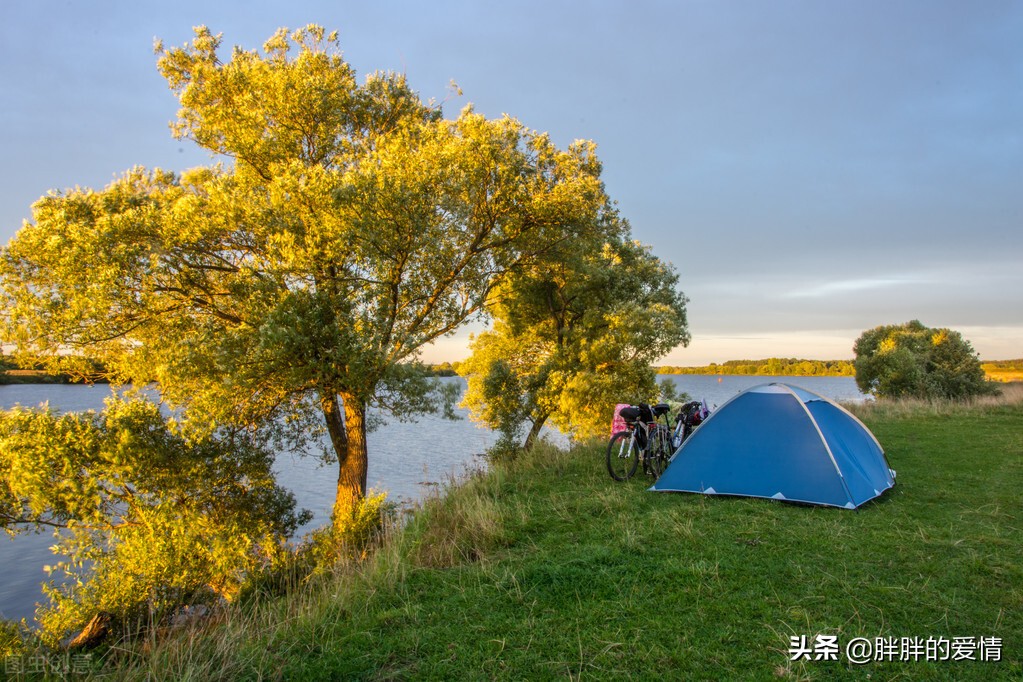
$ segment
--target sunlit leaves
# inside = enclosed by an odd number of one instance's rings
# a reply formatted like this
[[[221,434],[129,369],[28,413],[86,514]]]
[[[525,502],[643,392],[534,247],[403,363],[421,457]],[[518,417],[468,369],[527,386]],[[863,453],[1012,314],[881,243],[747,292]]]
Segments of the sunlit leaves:
[[[985,375],[978,358],[969,342],[954,330],[928,328],[916,320],[900,325],[885,325],[864,332],[854,344],[856,379],[859,388],[878,397],[962,398],[989,393],[994,389],[985,381]]]
[[[493,308],[495,329],[476,336],[471,345],[474,354],[460,366],[460,373],[468,378],[468,388],[463,403],[478,421],[501,431],[507,440],[517,436],[525,421],[533,424],[532,432],[548,420],[563,431],[579,438],[605,434],[615,403],[653,401],[658,393],[650,363],[689,338],[684,297],[676,288],[677,278],[674,268],[654,257],[647,248],[630,240],[628,226],[608,208],[597,217],[603,228],[591,238],[564,243],[549,253],[549,259],[518,272],[502,285]]]
[[[68,558],[57,565],[74,580],[46,589],[53,603],[40,613],[47,636],[57,641],[101,611],[121,617],[148,610],[159,612],[191,600],[233,597],[252,570],[272,562],[283,549],[283,542],[306,517],[295,513],[294,496],[276,485],[272,472],[273,456],[241,432],[220,432],[216,437],[190,442],[173,432],[155,404],[142,400],[110,399],[102,413],[57,415],[47,410],[18,409],[0,414],[0,524],[9,533],[58,528],[56,550]]]
[[[401,74],[375,73],[359,81],[341,54],[336,35],[312,25],[293,32],[279,31],[259,50],[235,49],[223,58],[220,36],[201,26],[190,44],[170,49],[158,43],[158,67],[181,104],[173,134],[192,140],[219,157],[221,164],[174,174],[137,168],[101,191],[75,190],[45,198],[0,259],[0,286],[11,305],[2,335],[18,343],[21,358],[42,361],[56,371],[90,356],[102,363],[100,372],[113,381],[158,382],[164,398],[183,411],[183,429],[197,439],[223,425],[267,431],[299,448],[318,434],[316,428],[282,428],[282,424],[305,426],[340,395],[346,413],[373,405],[396,408],[401,417],[437,403],[426,397],[414,363],[422,346],[485,314],[495,288],[511,272],[553,262],[569,243],[589,242],[606,228],[607,200],[593,143],[579,141],[564,150],[510,116],[490,120],[468,106],[452,119],[418,97]],[[339,461],[366,461],[363,433],[343,433],[328,427]],[[340,425],[339,411],[324,416]]]

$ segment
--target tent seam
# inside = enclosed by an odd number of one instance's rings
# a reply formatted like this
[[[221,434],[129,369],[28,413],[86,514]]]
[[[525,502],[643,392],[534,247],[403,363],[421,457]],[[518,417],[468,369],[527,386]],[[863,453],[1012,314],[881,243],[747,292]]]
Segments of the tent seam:
[[[796,399],[816,431],[838,475],[847,496],[848,501],[855,506],[856,502],[853,497],[843,472],[839,466],[828,442],[815,418],[808,408],[805,402],[787,384],[775,383],[771,385],[781,386],[786,389],[791,396]]]

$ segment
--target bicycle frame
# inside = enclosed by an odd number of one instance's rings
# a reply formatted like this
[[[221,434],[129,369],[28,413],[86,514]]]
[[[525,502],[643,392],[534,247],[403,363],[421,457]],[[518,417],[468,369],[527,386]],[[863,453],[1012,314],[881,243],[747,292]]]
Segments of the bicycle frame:
[[[665,425],[658,424],[656,416],[651,422],[638,420],[626,426],[631,433],[627,447],[631,448],[636,442],[636,448],[639,453],[644,472],[659,475],[659,472],[651,471],[651,463],[657,455],[659,449],[663,454],[666,460],[672,452],[668,445],[670,429],[667,424],[667,416],[663,415],[665,419]],[[637,435],[641,428],[643,436],[642,440],[644,444],[641,447],[637,441]],[[620,449],[620,453],[629,451]]]
[[[676,417],[676,424],[674,429],[672,432],[672,438],[671,442],[673,449],[677,450],[687,438],[690,432],[690,428],[681,414]]]

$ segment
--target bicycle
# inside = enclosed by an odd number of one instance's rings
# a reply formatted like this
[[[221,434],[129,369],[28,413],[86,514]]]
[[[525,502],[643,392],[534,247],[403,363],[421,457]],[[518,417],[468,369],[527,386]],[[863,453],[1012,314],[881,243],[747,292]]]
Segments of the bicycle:
[[[696,428],[700,424],[709,416],[709,411],[704,401],[692,401],[682,405],[676,417],[676,424],[672,434],[671,443],[673,450],[677,450]]]
[[[608,445],[606,456],[607,469],[612,478],[617,481],[626,481],[634,475],[641,459],[644,465],[644,473],[652,476],[656,479],[664,470],[673,452],[671,445],[671,431],[666,417],[671,408],[665,403],[650,405],[641,403],[637,406],[631,406],[621,409],[619,415],[626,421],[626,429],[613,434]],[[656,420],[660,417],[664,417],[663,425]]]

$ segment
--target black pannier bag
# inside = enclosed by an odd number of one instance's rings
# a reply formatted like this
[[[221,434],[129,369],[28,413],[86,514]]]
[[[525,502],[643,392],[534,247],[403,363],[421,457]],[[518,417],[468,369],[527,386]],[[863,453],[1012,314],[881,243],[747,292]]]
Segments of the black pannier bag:
[[[621,409],[619,414],[626,422],[630,427],[635,429],[635,437],[637,445],[642,449],[646,447],[647,439],[646,429],[637,427],[637,422],[645,424],[650,424],[655,420],[650,405],[641,403],[635,407],[632,406]]]
[[[681,410],[684,422],[691,427],[695,427],[702,423],[705,417],[705,413],[703,403],[699,401],[691,401],[683,406]]]

